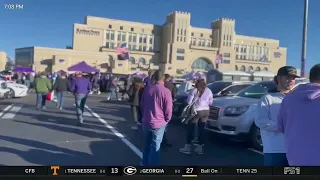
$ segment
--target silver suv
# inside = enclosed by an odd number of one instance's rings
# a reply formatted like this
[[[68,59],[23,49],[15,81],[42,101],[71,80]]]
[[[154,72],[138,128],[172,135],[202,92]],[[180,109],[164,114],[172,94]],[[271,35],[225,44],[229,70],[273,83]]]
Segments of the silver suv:
[[[257,106],[261,99],[265,94],[269,92],[273,92],[277,87],[273,81],[263,81],[255,84],[245,89],[244,89],[234,96],[230,97],[223,97],[214,99],[213,103],[210,109],[210,115],[208,120],[206,124],[206,130],[212,131],[212,132],[242,140],[249,141],[255,149],[262,149],[262,142],[259,129],[254,123],[255,114]],[[301,82],[295,85],[296,88],[299,84],[303,84],[307,82]]]

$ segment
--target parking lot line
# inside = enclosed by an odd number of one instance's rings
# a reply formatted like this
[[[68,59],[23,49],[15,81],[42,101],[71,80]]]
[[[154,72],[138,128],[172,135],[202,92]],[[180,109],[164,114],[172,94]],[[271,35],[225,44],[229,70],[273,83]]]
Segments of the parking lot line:
[[[124,135],[119,132],[107,122],[103,119],[96,113],[90,108],[87,106],[84,107],[92,114],[92,116],[96,118],[103,124],[114,134],[121,139],[121,141],[127,145],[136,155],[142,159],[142,152],[133,144],[126,138],[125,137]]]
[[[23,106],[24,105],[18,104],[20,105],[15,105],[6,113],[5,114],[2,118],[3,119],[13,119],[14,117]]]
[[[8,111],[14,104],[10,104],[12,105],[8,105],[5,109],[2,109],[4,110],[0,112],[0,117]]]

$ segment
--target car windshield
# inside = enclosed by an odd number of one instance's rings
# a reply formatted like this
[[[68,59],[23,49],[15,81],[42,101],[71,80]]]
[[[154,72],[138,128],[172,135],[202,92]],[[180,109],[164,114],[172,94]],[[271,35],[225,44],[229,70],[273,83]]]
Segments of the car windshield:
[[[177,94],[182,94],[186,93],[190,90],[193,89],[192,83],[188,82],[184,82],[180,84],[177,90]]]
[[[268,82],[261,82],[251,86],[239,92],[236,96],[244,97],[249,98],[259,99],[266,94],[266,93],[275,91],[276,89],[277,88],[275,83],[271,81],[266,81]]]
[[[211,90],[213,94],[217,94],[218,93],[224,89],[232,84],[232,82],[216,82],[208,84],[208,88]]]
[[[229,93],[227,94],[233,95],[250,86],[252,85],[248,84],[236,84],[238,85],[234,85],[230,86],[223,90],[223,91]]]
[[[1,75],[0,76],[0,80],[2,80],[6,81],[6,77]]]

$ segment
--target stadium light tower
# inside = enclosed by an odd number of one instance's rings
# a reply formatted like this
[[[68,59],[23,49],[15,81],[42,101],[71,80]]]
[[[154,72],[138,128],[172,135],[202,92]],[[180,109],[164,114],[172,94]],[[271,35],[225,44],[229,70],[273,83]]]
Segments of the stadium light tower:
[[[307,38],[307,32],[308,10],[308,0],[304,0],[304,12],[303,29],[302,46],[301,63],[301,77],[304,77],[305,75],[305,70],[306,54]]]

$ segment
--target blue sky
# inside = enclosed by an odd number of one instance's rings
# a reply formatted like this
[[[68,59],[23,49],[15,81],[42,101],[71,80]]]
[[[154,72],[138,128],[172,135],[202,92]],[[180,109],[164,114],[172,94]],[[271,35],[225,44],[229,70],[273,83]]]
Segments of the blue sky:
[[[303,0],[204,0],[160,0],[156,1],[148,0],[124,0],[120,1],[102,0],[22,0],[0,0],[2,6],[0,10],[0,51],[6,51],[9,57],[14,57],[14,49],[19,47],[40,46],[59,48],[65,48],[66,45],[72,45],[72,31],[73,23],[83,23],[85,16],[89,15],[124,20],[158,24],[164,24],[166,15],[173,11],[186,11],[191,13],[191,26],[209,28],[211,21],[221,17],[233,18],[236,19],[236,33],[238,34],[261,37],[276,39],[280,39],[280,45],[288,48],[288,53],[287,64],[300,68],[303,13]],[[320,6],[320,0],[309,0],[309,15],[308,32],[307,55],[307,71],[315,64],[320,62],[320,53],[319,49],[320,36],[316,35],[320,32],[320,11],[316,8]],[[5,9],[5,4],[24,4],[23,10],[19,9],[11,10]]]

